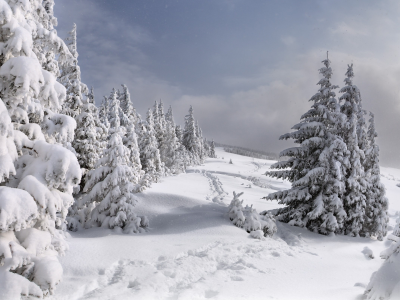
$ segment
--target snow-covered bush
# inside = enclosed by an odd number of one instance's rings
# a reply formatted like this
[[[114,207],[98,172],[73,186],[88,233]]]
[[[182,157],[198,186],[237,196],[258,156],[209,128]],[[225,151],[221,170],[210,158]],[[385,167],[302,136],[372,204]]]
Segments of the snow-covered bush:
[[[239,198],[243,193],[236,194],[236,192],[233,192],[233,198],[228,208],[228,214],[230,219],[234,225],[243,228],[255,238],[260,234],[254,232],[262,232],[264,237],[270,237],[274,235],[277,231],[276,223],[274,218],[269,212],[265,211],[260,214],[252,207],[247,206],[243,208],[243,200],[239,200]]]
[[[253,207],[246,206],[244,209],[245,215],[245,221],[243,227],[248,233],[253,232],[251,231],[261,230],[262,226],[261,227],[260,217],[255,208],[254,210]]]
[[[276,221],[273,215],[268,211],[264,211],[260,213],[262,228],[265,237],[270,236],[270,237],[274,235],[277,231]]]
[[[236,192],[233,192],[233,199],[230,204],[228,208],[228,214],[230,219],[234,225],[239,227],[243,227],[245,221],[245,217],[242,204],[243,204],[243,200],[239,200],[239,198],[243,193],[236,194]]]

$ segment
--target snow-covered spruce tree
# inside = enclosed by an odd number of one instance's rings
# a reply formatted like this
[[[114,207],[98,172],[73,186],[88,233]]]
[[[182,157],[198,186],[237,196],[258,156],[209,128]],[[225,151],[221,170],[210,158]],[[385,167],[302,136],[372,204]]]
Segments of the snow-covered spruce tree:
[[[118,99],[118,95],[117,90],[113,89],[108,100],[109,110],[108,119],[110,126],[110,133],[112,134],[116,132],[119,132],[121,136],[125,136],[125,128],[121,127],[120,116],[121,111],[120,106],[120,102]]]
[[[170,172],[169,168],[167,166],[169,160],[170,160],[167,156],[169,151],[170,145],[168,145],[167,137],[166,128],[166,123],[162,101],[158,102],[160,103],[155,102],[153,108],[154,130],[160,155],[160,158],[165,167],[166,175]]]
[[[180,125],[176,125],[175,127],[175,131],[179,146],[176,153],[177,157],[182,164],[183,166],[183,170],[187,170],[185,169],[192,164],[191,154],[190,153],[183,144],[183,133],[182,129]]]
[[[94,169],[98,160],[101,158],[103,152],[107,145],[108,134],[108,130],[100,120],[98,114],[98,110],[95,104],[93,88],[91,88],[90,92],[82,102],[81,112],[77,117],[78,127],[73,145],[76,150],[78,159],[82,170],[83,176],[80,185],[80,193],[78,193],[77,198],[79,199],[83,196],[82,192],[88,179],[88,172]],[[78,199],[69,209],[67,220],[68,224],[67,226],[68,230],[75,231],[79,230],[81,228],[88,228],[92,226],[91,217],[91,213],[96,204],[92,202],[80,207]]]
[[[72,30],[69,33],[69,35],[66,40],[69,49],[73,57],[73,60],[66,62],[61,65],[61,75],[59,81],[66,87],[67,93],[67,97],[65,103],[64,101],[62,112],[67,115],[71,116],[75,118],[79,115],[83,102],[82,104],[83,95],[88,93],[88,89],[86,85],[81,82],[81,75],[80,68],[78,64],[77,39],[77,28],[75,23]]]
[[[102,103],[99,109],[99,118],[102,123],[107,129],[108,131],[110,127],[110,124],[108,120],[109,116],[109,103],[108,98],[104,96],[102,102]]]
[[[52,142],[69,140],[73,119],[58,113],[66,96],[65,88],[56,81],[58,62],[63,63],[72,57],[66,45],[57,35],[53,27],[57,23],[52,10],[54,2],[50,0],[12,1],[2,1],[0,8],[0,37],[1,45],[0,72],[0,146],[2,155],[0,157],[1,186],[0,207],[0,299],[19,299],[22,295],[40,297],[53,293],[62,276],[62,268],[57,258],[57,254],[63,254],[67,246],[64,239],[64,233],[60,230],[64,227],[67,210],[73,201],[72,188],[79,183],[81,175],[79,165],[74,154],[60,145],[47,143],[45,138]],[[56,132],[55,128],[60,129],[53,135],[50,131]]]
[[[210,157],[210,152],[211,150],[209,141],[205,138],[203,138],[203,144],[204,152],[206,157]]]
[[[145,173],[145,181],[147,181],[146,186],[150,186],[151,182],[157,182],[164,173],[164,167],[161,161],[158,147],[157,142],[155,135],[154,128],[154,122],[152,112],[150,108],[147,113],[146,121],[139,122],[139,128],[140,132],[139,139],[140,159],[142,167]]]
[[[210,158],[216,158],[215,148],[215,144],[213,139],[210,144],[210,148],[209,155]]]
[[[138,176],[136,177],[138,180],[143,177],[144,173],[141,166],[140,157],[140,153],[139,149],[137,136],[136,131],[136,126],[138,117],[132,104],[130,100],[130,96],[128,88],[123,84],[123,92],[119,95],[120,103],[120,120],[121,126],[125,128],[126,133],[123,137],[123,142],[125,146],[129,149],[130,153],[130,158],[129,160],[130,166]],[[144,186],[140,189],[143,190]],[[137,181],[133,183],[138,183]]]
[[[346,170],[347,149],[341,138],[337,135],[345,118],[339,111],[339,105],[335,97],[334,89],[338,87],[331,84],[332,70],[330,66],[330,61],[327,59],[323,61],[324,67],[319,70],[323,77],[318,83],[320,89],[310,100],[313,104],[310,110],[301,117],[302,121],[293,127],[295,131],[281,136],[280,139],[292,139],[301,146],[287,149],[281,152],[279,156],[289,156],[289,160],[276,163],[271,168],[280,170],[267,172],[266,174],[273,177],[289,180],[293,184],[290,189],[269,194],[265,199],[278,201],[287,206],[277,211],[277,219],[295,226],[305,227],[310,230],[324,234],[337,233],[342,231],[346,215],[342,201],[342,196],[345,191],[344,175]]]
[[[340,101],[344,102],[341,106],[341,110],[347,117],[346,125],[343,126],[341,134],[349,152],[349,165],[348,170],[345,175],[346,179],[346,190],[343,198],[344,208],[347,214],[344,230],[345,234],[350,234],[354,236],[365,236],[370,234],[370,232],[364,232],[363,228],[365,220],[365,212],[367,200],[367,194],[368,182],[366,178],[362,162],[365,158],[364,151],[360,149],[359,144],[358,131],[360,122],[359,120],[361,112],[360,107],[361,98],[359,89],[353,84],[352,79],[354,77],[353,64],[349,65],[346,73],[345,86],[339,91],[344,94],[340,97]]]
[[[172,108],[170,106],[165,116],[165,127],[164,139],[163,143],[160,147],[160,154],[161,158],[164,157],[164,162],[167,169],[173,174],[177,174],[183,172],[185,169],[182,148],[176,135],[175,127],[176,128],[173,116]]]
[[[94,95],[92,89],[90,93],[86,98],[82,100],[82,104],[80,114],[76,117],[77,123],[77,128],[75,132],[75,138],[72,144],[77,153],[78,161],[85,175],[87,171],[94,169],[96,163],[100,158],[105,147],[105,141],[107,134],[107,130],[103,124],[102,125],[98,117],[98,110],[94,103]],[[82,190],[86,180],[82,180],[81,184]]]
[[[388,214],[387,216],[388,204],[388,200],[385,196],[385,188],[380,181],[379,152],[379,148],[376,142],[377,133],[375,127],[374,114],[370,112],[370,117],[368,131],[367,133],[369,144],[365,154],[364,166],[368,181],[368,185],[366,195],[366,202],[365,220],[362,232],[366,232],[366,235],[371,235],[375,236],[381,241],[387,232]]]
[[[122,84],[122,91],[119,96],[120,104],[121,109],[125,116],[127,116],[131,122],[135,125],[136,125],[140,118],[133,105],[131,100],[129,91],[128,87],[124,84]]]
[[[88,173],[88,179],[83,191],[86,195],[81,200],[80,207],[86,206],[90,203],[97,203],[91,214],[92,223],[104,227],[112,229],[116,227],[122,228],[125,233],[133,233],[141,232],[143,228],[148,227],[148,221],[146,217],[138,217],[134,211],[134,206],[138,199],[132,194],[138,191],[139,187],[135,182],[138,182],[138,174],[131,168],[129,162],[130,156],[129,149],[123,145],[122,139],[119,133],[115,132],[111,136],[108,143],[107,149],[104,150],[102,157],[96,165],[96,168]]]
[[[163,138],[164,132],[164,123],[160,114],[160,108],[156,100],[153,106],[153,110],[152,114],[153,118],[153,127],[157,141],[158,144],[162,143],[164,136]]]
[[[201,144],[200,144],[198,136],[195,134],[197,133],[196,124],[194,117],[192,105],[189,109],[189,114],[185,116],[185,125],[182,138],[182,143],[191,155],[191,160],[193,164],[200,164],[201,162],[200,158],[201,152]]]
[[[207,156],[206,149],[204,143],[204,139],[202,135],[202,131],[197,120],[196,121],[195,125],[196,131],[196,135],[198,140],[199,146],[199,155],[200,163],[204,163],[203,162]]]

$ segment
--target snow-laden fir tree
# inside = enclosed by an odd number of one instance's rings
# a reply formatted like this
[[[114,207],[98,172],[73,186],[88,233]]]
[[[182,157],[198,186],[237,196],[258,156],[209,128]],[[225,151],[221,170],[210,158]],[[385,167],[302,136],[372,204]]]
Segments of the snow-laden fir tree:
[[[109,118],[109,112],[110,108],[109,107],[109,103],[108,98],[104,96],[102,102],[102,103],[99,109],[99,118],[102,123],[107,129],[108,131],[110,127]]]
[[[361,100],[359,88],[353,84],[352,79],[354,77],[353,64],[349,65],[346,73],[346,77],[344,81],[346,85],[339,91],[344,94],[339,98],[343,103],[340,110],[347,116],[346,124],[342,129],[341,134],[349,152],[349,166],[346,175],[346,190],[343,196],[343,201],[347,216],[344,228],[345,234],[350,234],[354,236],[364,236],[370,233],[362,231],[365,220],[365,213],[367,198],[366,194],[368,183],[362,162],[365,158],[364,151],[360,149],[358,135],[359,131],[360,105]]]
[[[130,153],[130,158],[129,162],[131,167],[138,176],[137,177],[138,181],[144,174],[144,170],[143,172],[140,160],[140,153],[138,144],[138,140],[136,132],[137,121],[139,120],[138,116],[131,102],[130,98],[130,94],[128,89],[126,85],[122,85],[123,89],[119,96],[120,102],[120,120],[121,126],[125,128],[125,134],[123,137],[123,142],[125,146],[129,149]]]
[[[164,141],[160,148],[160,156],[164,158],[165,167],[173,174],[177,174],[183,172],[185,169],[183,156],[186,154],[182,150],[182,148],[176,135],[176,127],[173,116],[172,107],[170,106],[165,116],[165,121],[164,126],[165,130],[164,137]]]
[[[19,299],[23,296],[41,297],[53,293],[62,276],[62,267],[57,258],[57,254],[63,254],[67,247],[63,230],[68,207],[73,203],[72,192],[74,187],[80,183],[81,171],[75,155],[70,151],[60,145],[47,143],[46,139],[52,142],[71,140],[70,132],[73,132],[75,121],[71,118],[59,113],[66,97],[66,88],[56,81],[58,63],[64,64],[73,58],[68,48],[53,28],[57,23],[53,15],[53,0],[10,1],[6,0],[0,4],[0,38],[2,55],[0,59],[0,135],[0,175],[0,299]]]
[[[145,173],[145,179],[148,187],[152,182],[157,182],[164,173],[164,167],[161,161],[157,142],[154,129],[154,123],[153,114],[150,108],[147,112],[147,116],[146,121],[139,122],[139,130],[140,132],[139,139],[140,159],[142,167]]]
[[[94,103],[94,94],[92,88],[86,98],[82,100],[82,105],[80,114],[76,117],[77,123],[77,128],[75,132],[75,138],[72,144],[77,154],[78,160],[84,174],[88,171],[94,169],[96,163],[100,158],[105,147],[105,143],[107,135],[107,129],[100,121],[98,115],[98,110]],[[82,180],[81,187],[83,188],[86,180]]]
[[[119,96],[121,110],[129,119],[135,125],[136,125],[140,118],[133,105],[131,99],[128,87],[124,84],[122,84],[122,91]]]
[[[210,158],[216,158],[215,148],[215,144],[213,139],[210,144],[210,148],[209,155]]]
[[[195,126],[196,134],[198,141],[199,145],[199,149],[198,156],[199,154],[200,163],[204,163],[203,162],[207,155],[206,153],[206,149],[204,143],[204,139],[202,135],[202,131],[197,120],[196,119]]]
[[[108,130],[105,126],[99,119],[97,107],[93,104],[95,104],[93,88],[91,88],[90,92],[82,102],[81,113],[76,117],[78,126],[73,144],[73,146],[76,150],[78,160],[82,170],[82,179],[80,185],[80,193],[77,194],[78,199],[82,197],[82,192],[88,179],[88,172],[94,169],[98,160],[100,159],[105,148],[107,146]],[[84,207],[78,205],[78,200],[69,209],[67,220],[68,224],[67,226],[68,230],[75,231],[79,230],[81,228],[87,228],[91,227],[91,213],[95,206],[93,202],[83,206]]]
[[[111,134],[117,132],[119,132],[122,137],[125,133],[125,131],[123,127],[121,127],[120,116],[121,111],[120,106],[120,102],[118,98],[118,94],[116,90],[114,88],[108,99],[108,103],[109,109],[108,119],[110,126],[110,132]]]
[[[347,151],[346,146],[338,134],[344,121],[344,116],[340,113],[334,90],[338,87],[330,83],[332,72],[329,59],[323,61],[324,66],[319,71],[323,77],[318,83],[320,87],[317,93],[309,100],[313,102],[312,108],[301,117],[301,122],[292,127],[295,131],[281,136],[280,140],[292,139],[301,146],[287,149],[281,152],[279,156],[288,156],[289,160],[276,163],[270,167],[279,170],[267,172],[267,175],[282,179],[286,179],[292,182],[292,187],[288,190],[281,191],[270,194],[265,198],[271,200],[277,200],[286,206],[278,211],[277,216],[278,220],[324,234],[342,232],[346,215],[343,205],[342,198],[345,189],[345,176],[347,161]]]
[[[366,202],[365,220],[362,231],[367,235],[375,236],[381,241],[387,232],[388,214],[387,215],[388,206],[388,200],[385,196],[385,188],[380,180],[379,153],[379,148],[376,142],[377,133],[375,127],[374,114],[370,113],[369,125],[367,134],[369,143],[368,147],[365,152],[365,157],[364,164],[366,176],[368,180],[368,186],[366,192]]]
[[[204,152],[206,157],[210,157],[210,153],[211,149],[210,146],[210,142],[205,138],[203,138],[203,144]]]
[[[154,126],[153,126],[157,142],[158,148],[160,152],[160,158],[165,167],[168,163],[169,158],[167,156],[169,151],[169,147],[167,139],[166,127],[166,123],[162,101],[159,102],[155,101],[153,108],[153,114]],[[167,175],[170,172],[168,166],[165,170]]]
[[[158,104],[156,100],[153,107],[153,114],[152,112],[153,118],[153,126],[158,145],[160,145],[163,143],[165,127],[164,129],[165,118],[164,120],[163,107],[160,99],[160,104]]]
[[[133,195],[140,187],[134,182],[138,182],[138,174],[131,168],[129,162],[130,156],[129,149],[123,145],[122,139],[119,133],[115,132],[111,136],[108,143],[107,149],[105,149],[101,158],[96,164],[96,168],[88,173],[88,179],[83,191],[87,194],[83,198],[80,204],[81,208],[90,203],[97,204],[91,213],[92,224],[113,229],[117,227],[122,228],[125,233],[133,233],[141,232],[143,228],[148,227],[148,221],[146,217],[138,217],[133,209],[138,199]]]
[[[183,144],[183,133],[182,129],[180,125],[176,125],[175,127],[175,131],[178,142],[179,148],[178,146],[177,154],[176,154],[180,162],[182,163],[184,171],[188,166],[190,166],[192,163],[191,154],[186,148]]]
[[[77,39],[77,28],[75,23],[73,29],[69,32],[69,36],[67,38],[67,44],[70,51],[73,57],[73,60],[62,64],[61,71],[61,76],[58,80],[67,88],[67,97],[65,102],[63,106],[63,113],[75,118],[80,113],[82,102],[83,95],[88,93],[87,86],[81,82],[81,73],[80,68],[78,64]]]
[[[201,162],[200,158],[201,152],[201,145],[199,139],[197,135],[196,121],[195,121],[193,112],[193,108],[191,105],[189,109],[189,114],[185,116],[185,125],[182,137],[182,143],[191,155],[191,160],[193,164],[200,164]]]

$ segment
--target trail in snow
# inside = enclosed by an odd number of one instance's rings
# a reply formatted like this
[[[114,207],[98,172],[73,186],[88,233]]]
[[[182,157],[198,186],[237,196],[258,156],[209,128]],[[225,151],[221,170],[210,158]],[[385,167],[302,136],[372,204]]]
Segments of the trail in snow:
[[[210,180],[213,181],[212,177],[216,177],[219,182],[219,178],[212,174],[217,174],[229,176],[234,177],[238,177],[248,181],[254,185],[259,187],[278,191],[282,189],[282,187],[275,185],[269,180],[267,176],[259,177],[261,176],[254,176],[250,175],[248,176],[241,174],[234,173],[222,171],[200,170],[196,169],[192,169],[187,171],[187,173],[201,173]],[[260,166],[258,163],[258,167],[254,172],[259,170]]]
[[[207,200],[211,200],[216,203],[220,204],[224,204],[223,200],[228,194],[228,193],[224,191],[223,186],[221,182],[217,176],[210,173],[210,172],[203,170],[202,175],[208,179],[209,184],[211,193],[207,196]]]
[[[181,253],[173,257],[159,256],[156,261],[149,262],[141,260],[122,259],[116,262],[110,267],[105,270],[101,270],[99,275],[95,282],[90,283],[92,290],[79,296],[79,299],[200,299],[208,299],[216,297],[222,291],[218,283],[223,282],[227,287],[234,286],[239,282],[245,282],[263,274],[277,274],[282,272],[273,267],[266,267],[268,260],[277,260],[284,256],[293,258],[302,253],[310,253],[299,247],[293,247],[279,238],[264,242],[248,239],[246,243],[216,241],[200,248]],[[245,292],[250,296],[255,293]]]

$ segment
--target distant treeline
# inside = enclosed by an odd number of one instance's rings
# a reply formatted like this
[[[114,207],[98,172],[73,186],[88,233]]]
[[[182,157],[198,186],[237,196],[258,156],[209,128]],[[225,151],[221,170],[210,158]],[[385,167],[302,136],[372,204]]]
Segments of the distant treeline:
[[[232,153],[244,156],[256,158],[270,160],[277,160],[279,156],[275,153],[264,151],[251,149],[242,147],[236,146],[227,145],[215,142],[215,146],[218,147],[223,147],[225,152]]]

